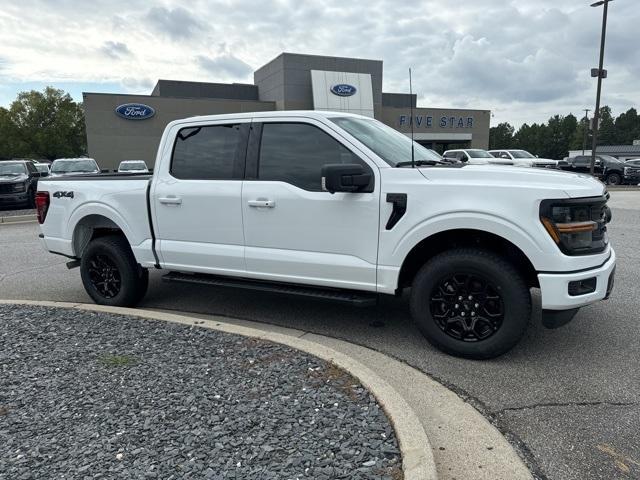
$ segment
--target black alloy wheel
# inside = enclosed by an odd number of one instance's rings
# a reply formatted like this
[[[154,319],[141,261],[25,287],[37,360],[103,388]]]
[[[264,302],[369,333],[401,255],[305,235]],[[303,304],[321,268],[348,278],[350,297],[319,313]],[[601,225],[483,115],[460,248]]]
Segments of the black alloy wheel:
[[[130,307],[137,304],[144,296],[148,287],[148,270],[143,268],[138,264],[126,238],[122,235],[109,235],[92,239],[82,255],[80,269],[81,277],[86,291],[95,302],[102,305]]]
[[[439,253],[425,263],[415,276],[411,289],[410,304],[413,320],[429,342],[444,352],[465,358],[484,359],[496,357],[508,351],[516,345],[526,330],[531,316],[531,295],[523,274],[507,259],[497,253],[479,248],[460,247]]]
[[[430,307],[432,317],[440,329],[447,335],[457,340],[468,342],[475,342],[485,340],[494,334],[502,325],[504,318],[504,304],[497,288],[488,280],[482,276],[470,273],[458,273],[448,276],[435,286],[430,295]]]
[[[122,282],[120,273],[117,266],[113,260],[106,255],[102,254],[97,254],[88,260],[89,264],[88,271],[92,287],[102,296],[107,299],[115,298],[120,291]]]

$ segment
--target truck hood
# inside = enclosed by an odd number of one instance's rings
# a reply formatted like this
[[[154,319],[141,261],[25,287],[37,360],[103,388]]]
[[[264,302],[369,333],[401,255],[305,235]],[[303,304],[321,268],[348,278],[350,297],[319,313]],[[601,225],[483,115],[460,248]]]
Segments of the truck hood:
[[[553,170],[504,166],[492,164],[488,165],[466,165],[462,167],[451,166],[419,168],[424,177],[431,181],[456,185],[462,187],[466,185],[485,186],[489,189],[504,187],[537,190],[555,191],[559,197],[565,196],[570,198],[600,196],[605,193],[605,185],[590,175]]]

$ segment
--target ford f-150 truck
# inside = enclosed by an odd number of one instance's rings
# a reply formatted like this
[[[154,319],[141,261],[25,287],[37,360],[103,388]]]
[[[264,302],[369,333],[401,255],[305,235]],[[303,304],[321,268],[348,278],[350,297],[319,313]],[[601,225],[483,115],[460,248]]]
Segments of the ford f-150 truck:
[[[491,165],[448,164],[406,136],[370,118],[340,112],[284,111],[194,117],[169,123],[161,137],[153,175],[120,174],[54,178],[40,181],[36,207],[45,249],[71,258],[70,267],[78,265],[86,291],[98,304],[133,306],[146,294],[149,268],[166,270],[165,280],[262,290],[370,305],[381,295],[399,295],[408,288],[411,315],[430,343],[451,354],[473,358],[490,358],[513,348],[523,334],[531,317],[531,288],[540,289],[544,326],[555,327],[570,321],[578,308],[607,298],[613,285],[616,256],[608,241],[607,225],[611,218],[605,185],[590,176],[564,172]]]

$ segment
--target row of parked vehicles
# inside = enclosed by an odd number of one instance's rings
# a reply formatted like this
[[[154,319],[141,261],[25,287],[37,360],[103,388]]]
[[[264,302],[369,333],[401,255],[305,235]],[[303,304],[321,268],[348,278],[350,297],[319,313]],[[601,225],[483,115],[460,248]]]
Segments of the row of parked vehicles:
[[[30,207],[35,209],[35,201],[38,179],[44,177],[55,177],[88,174],[108,173],[108,170],[101,170],[96,161],[91,158],[62,158],[54,161],[22,159],[0,161],[0,206]],[[149,173],[149,169],[143,160],[126,160],[121,162],[117,171],[121,173]]]
[[[463,162],[470,164],[492,164],[512,166],[559,169],[576,173],[590,173],[591,155],[581,155],[558,160],[540,158],[524,150],[516,149],[485,150],[479,149],[457,149],[445,151],[441,159],[451,163]],[[624,161],[608,155],[597,155],[594,167],[594,175],[608,185],[614,185],[631,184],[636,185],[640,183],[640,159],[635,159]]]

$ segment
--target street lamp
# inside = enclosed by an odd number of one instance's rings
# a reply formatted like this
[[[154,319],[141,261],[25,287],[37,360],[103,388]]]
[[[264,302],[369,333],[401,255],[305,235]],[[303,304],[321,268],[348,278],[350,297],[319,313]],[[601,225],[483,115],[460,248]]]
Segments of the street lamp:
[[[604,4],[603,14],[601,40],[599,63],[599,69],[591,69],[591,76],[598,78],[597,88],[596,103],[593,119],[593,135],[590,171],[591,175],[594,175],[594,170],[596,154],[598,128],[600,113],[600,104],[602,79],[607,77],[607,72],[603,68],[606,31],[608,5],[612,0],[600,0],[591,4],[591,7],[598,7]]]

